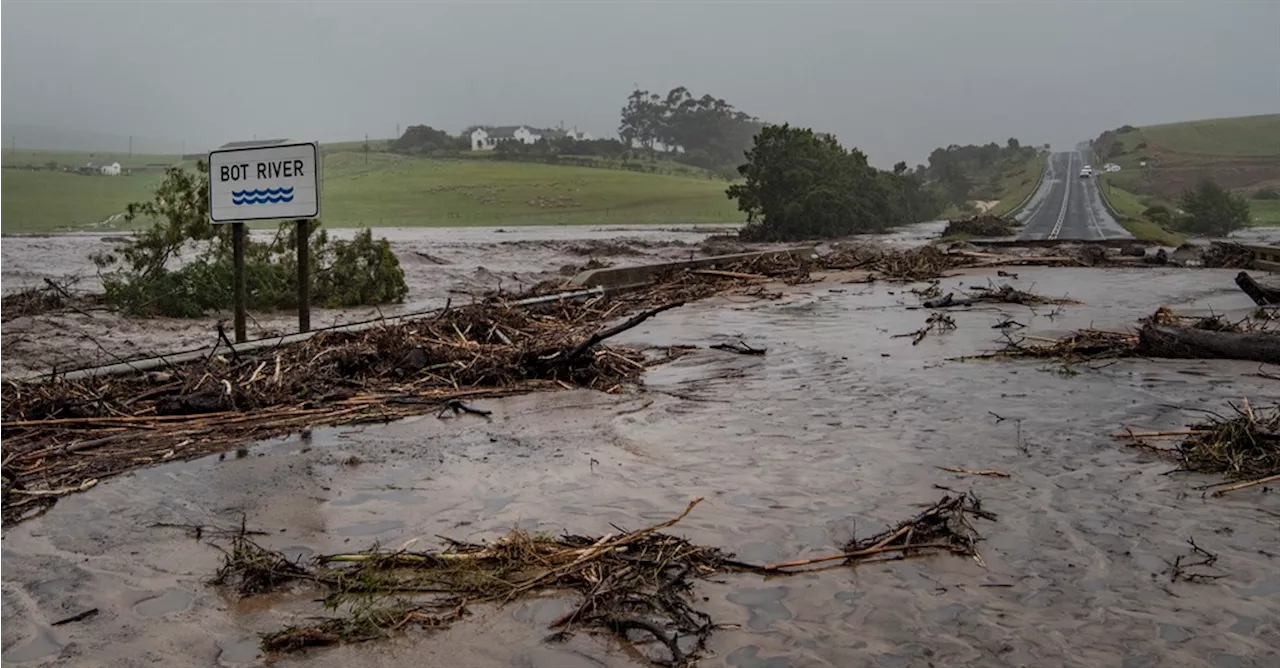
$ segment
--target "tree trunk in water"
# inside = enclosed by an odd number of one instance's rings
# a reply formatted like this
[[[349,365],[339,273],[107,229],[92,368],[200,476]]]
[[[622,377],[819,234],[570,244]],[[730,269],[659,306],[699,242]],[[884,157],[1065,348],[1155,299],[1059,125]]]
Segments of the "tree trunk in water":
[[[1243,291],[1259,306],[1274,305],[1280,305],[1280,290],[1264,286],[1259,284],[1245,272],[1240,272],[1235,279],[1236,284]]]
[[[1220,332],[1147,323],[1140,332],[1137,354],[1151,357],[1207,359],[1229,359],[1248,360],[1280,365],[1280,334],[1255,332],[1249,333]]]

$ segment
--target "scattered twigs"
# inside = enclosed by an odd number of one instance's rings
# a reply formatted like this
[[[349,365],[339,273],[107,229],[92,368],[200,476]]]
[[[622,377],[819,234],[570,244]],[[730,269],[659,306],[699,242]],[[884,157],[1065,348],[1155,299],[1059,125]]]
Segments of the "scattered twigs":
[[[1280,483],[1280,473],[1260,478],[1237,483],[1229,484],[1223,487],[1219,487],[1212,492],[1210,496],[1219,497],[1230,492],[1237,491],[1253,487],[1273,483]]]
[[[894,528],[864,539],[854,539],[848,542],[841,553],[808,559],[765,565],[762,570],[778,571],[831,561],[842,560],[851,565],[861,560],[889,553],[897,553],[901,558],[929,552],[946,551],[979,558],[975,545],[980,538],[966,516],[973,516],[994,520],[994,515],[981,509],[980,501],[970,493],[962,493],[954,497],[946,496],[923,512]]]
[[[1187,541],[1192,550],[1190,554],[1177,556],[1173,562],[1168,562],[1169,568],[1164,571],[1170,575],[1170,582],[1182,581],[1189,582],[1205,582],[1225,577],[1225,574],[1206,573],[1202,571],[1195,571],[1191,569],[1201,569],[1214,567],[1218,559],[1217,555],[1208,551],[1196,544],[1193,537]]]
[[[1010,473],[992,469],[970,469],[954,467],[939,466],[935,468],[945,471],[958,474],[998,477],[1002,477],[1006,478],[1011,477]]]
[[[916,345],[921,341],[931,332],[945,333],[956,329],[956,324],[953,318],[944,313],[938,312],[929,315],[926,321],[926,325],[917,331],[893,335],[893,338],[899,338],[912,337],[912,345]]]
[[[410,625],[442,628],[467,615],[469,604],[502,604],[555,591],[578,597],[570,611],[551,622],[549,640],[562,640],[578,629],[606,631],[658,666],[691,666],[705,653],[705,645],[716,626],[707,614],[695,609],[694,581],[717,574],[745,571],[777,575],[805,565],[837,561],[852,565],[869,559],[943,552],[979,557],[974,547],[978,538],[966,516],[994,519],[970,494],[944,498],[909,521],[873,537],[849,543],[840,554],[762,567],[733,560],[731,554],[663,533],[686,517],[702,499],[693,499],[679,516],[646,528],[594,537],[532,535],[517,529],[496,540],[480,545],[444,538],[445,550],[412,553],[406,548],[319,556],[304,565],[250,542],[242,526],[224,550],[224,564],[212,582],[246,596],[300,583],[319,589],[328,608],[342,614],[262,635],[262,648],[273,655],[314,646],[373,640]]]
[[[766,355],[767,349],[763,348],[755,348],[751,346],[743,341],[739,341],[735,343],[720,343],[709,346],[711,349],[728,351],[743,355]]]

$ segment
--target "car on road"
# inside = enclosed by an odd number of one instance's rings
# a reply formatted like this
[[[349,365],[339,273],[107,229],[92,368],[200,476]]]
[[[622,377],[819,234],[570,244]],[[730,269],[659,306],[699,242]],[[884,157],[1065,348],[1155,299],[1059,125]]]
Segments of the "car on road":
[[[1090,178],[1093,173],[1092,167],[1086,164],[1081,170],[1079,174],[1080,178]]]

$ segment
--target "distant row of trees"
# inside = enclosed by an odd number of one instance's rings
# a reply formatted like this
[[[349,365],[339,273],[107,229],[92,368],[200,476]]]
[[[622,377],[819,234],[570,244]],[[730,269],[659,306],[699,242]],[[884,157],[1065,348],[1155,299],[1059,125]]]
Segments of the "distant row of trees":
[[[764,126],[757,118],[739,110],[723,99],[707,94],[697,96],[683,86],[671,89],[665,96],[639,89],[632,92],[622,110],[618,134],[625,145],[642,147],[652,152],[667,153],[673,160],[708,169],[741,162],[744,153],[751,145],[753,137]]]
[[[994,190],[995,182],[999,180],[1001,168],[1009,165],[1022,163],[1034,157],[1039,149],[1032,146],[1025,146],[1016,138],[1009,138],[1003,146],[993,142],[983,145],[953,145],[936,149],[930,154],[927,167],[921,165],[925,178],[937,188],[948,203],[963,206],[969,199],[993,199],[999,195]]]

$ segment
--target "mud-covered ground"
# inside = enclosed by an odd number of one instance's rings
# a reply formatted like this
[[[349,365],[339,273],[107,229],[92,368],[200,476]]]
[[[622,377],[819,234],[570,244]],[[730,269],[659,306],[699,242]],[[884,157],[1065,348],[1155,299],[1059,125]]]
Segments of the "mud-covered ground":
[[[740,338],[769,352],[758,358],[704,350],[648,373],[646,391],[625,397],[568,391],[481,402],[494,418],[423,419],[260,444],[245,457],[217,457],[139,471],[62,500],[46,515],[6,531],[3,543],[3,659],[5,664],[213,666],[259,664],[255,634],[321,612],[309,592],[234,602],[203,583],[221,562],[218,551],[160,523],[239,524],[267,532],[261,543],[300,556],[418,540],[415,550],[435,545],[437,534],[472,540],[497,537],[514,525],[542,531],[596,534],[653,524],[674,517],[693,497],[707,497],[673,532],[759,562],[815,556],[913,515],[948,489],[975,491],[999,521],[979,523],[983,563],[948,555],[772,579],[737,574],[698,586],[703,609],[727,627],[715,632],[706,666],[1275,666],[1280,662],[1280,497],[1257,488],[1214,499],[1195,489],[1216,477],[1167,473],[1172,465],[1108,437],[1123,427],[1175,429],[1244,396],[1259,406],[1280,401],[1280,386],[1248,362],[1124,360],[1073,374],[1041,361],[948,361],[999,346],[995,324],[1007,314],[1041,337],[1081,327],[1123,328],[1159,306],[1242,314],[1250,304],[1234,287],[1230,270],[1020,269],[1016,287],[1084,302],[1063,308],[988,307],[954,311],[957,331],[927,337],[917,346],[893,335],[917,330],[928,315],[904,286],[820,283],[789,288],[779,301],[724,296],[669,311],[618,338],[624,344],[703,344]],[[630,666],[635,661],[611,640],[579,635],[566,644],[543,643],[547,624],[567,610],[565,601],[551,599],[480,611],[449,629],[283,658],[285,666]],[[1209,583],[1171,582],[1167,563],[1188,552],[1191,539],[1220,557]],[[954,475],[937,466],[1003,470],[1009,479]],[[993,271],[944,280],[944,288],[996,280]],[[92,608],[98,615],[57,627],[50,623]]]

